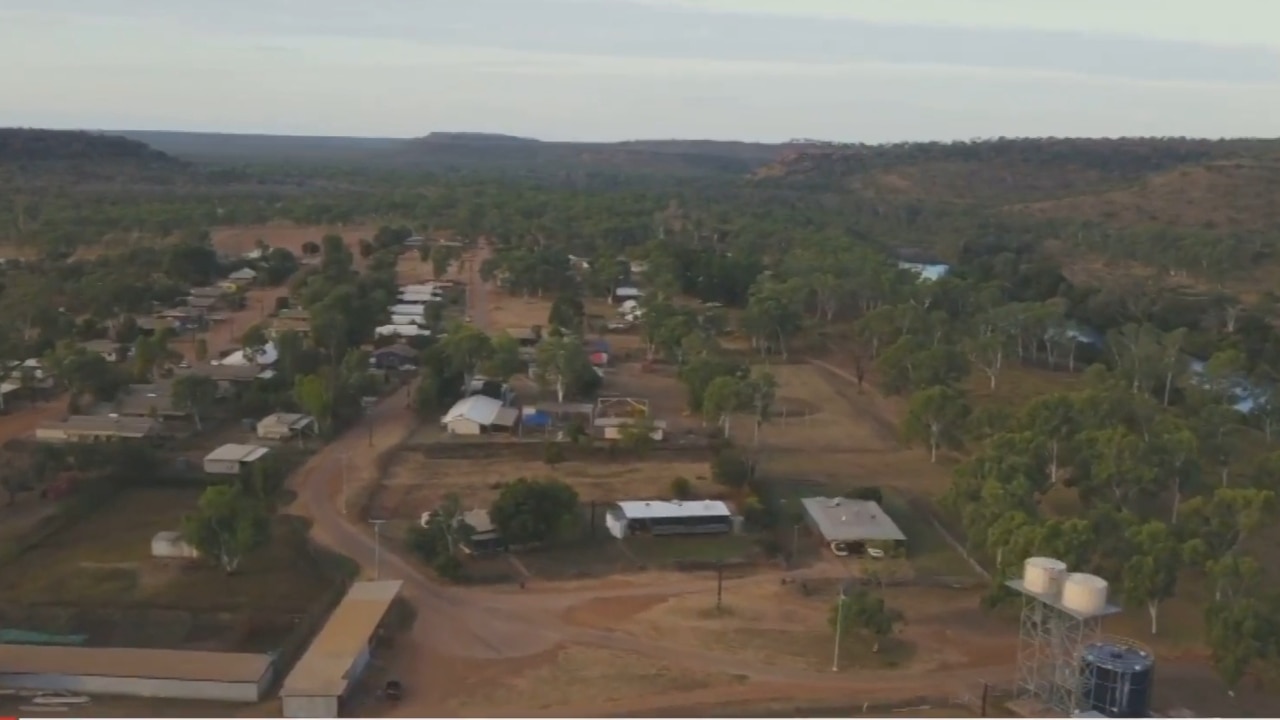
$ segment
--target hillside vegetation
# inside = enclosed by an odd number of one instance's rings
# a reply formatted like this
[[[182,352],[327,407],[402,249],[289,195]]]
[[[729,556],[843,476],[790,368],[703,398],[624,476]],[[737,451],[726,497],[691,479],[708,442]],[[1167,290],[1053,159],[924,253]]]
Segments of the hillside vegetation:
[[[1100,261],[1124,261],[1179,281],[1218,286],[1231,281],[1254,287],[1270,284],[1274,246],[1280,242],[1280,140],[1201,140],[1178,138],[1135,138],[1131,139],[1031,139],[819,148],[793,154],[758,169],[751,177],[752,186],[765,190],[792,190],[821,194],[841,203],[873,202],[881,213],[904,212],[914,218],[946,214],[1039,240],[1059,250],[1070,274],[1083,280]],[[934,228],[915,241],[944,250],[955,240]]]

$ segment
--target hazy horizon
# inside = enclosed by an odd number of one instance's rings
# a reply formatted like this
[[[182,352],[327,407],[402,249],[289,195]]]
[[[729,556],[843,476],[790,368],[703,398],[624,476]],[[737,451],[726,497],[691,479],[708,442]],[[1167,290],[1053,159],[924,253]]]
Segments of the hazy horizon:
[[[1024,0],[648,0],[471,0],[461,3],[374,0],[358,6],[327,0],[228,0],[215,6],[190,0],[9,0],[0,11],[0,83],[7,88],[0,126],[382,138],[420,137],[436,131],[497,133],[547,140],[699,139],[780,142],[798,138],[871,143],[987,137],[1275,136],[1280,121],[1280,5],[1260,0],[1221,0],[1211,16],[1190,0],[1127,0],[1122,6],[1089,0],[1029,3]]]

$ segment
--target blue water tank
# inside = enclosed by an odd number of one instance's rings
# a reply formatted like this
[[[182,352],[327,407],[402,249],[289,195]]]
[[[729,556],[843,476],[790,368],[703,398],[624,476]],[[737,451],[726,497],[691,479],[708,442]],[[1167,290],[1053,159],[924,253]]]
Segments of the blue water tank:
[[[1083,708],[1113,718],[1149,718],[1153,684],[1154,657],[1148,650],[1125,643],[1106,641],[1088,644],[1083,650],[1081,671]]]

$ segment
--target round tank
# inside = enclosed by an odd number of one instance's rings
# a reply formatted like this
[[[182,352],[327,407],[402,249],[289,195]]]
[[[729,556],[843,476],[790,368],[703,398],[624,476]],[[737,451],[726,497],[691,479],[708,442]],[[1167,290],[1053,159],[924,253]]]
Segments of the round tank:
[[[1061,592],[1064,579],[1067,575],[1067,568],[1066,564],[1056,559],[1044,557],[1032,557],[1025,560],[1024,567],[1023,583],[1026,590],[1037,594],[1051,596],[1056,598]]]
[[[1108,589],[1107,581],[1094,575],[1083,573],[1071,573],[1066,578],[1062,588],[1061,605],[1066,608],[1082,615],[1091,616],[1101,613],[1107,605]]]
[[[1084,708],[1112,718],[1149,718],[1153,685],[1154,657],[1149,650],[1129,643],[1105,641],[1089,644],[1083,649],[1081,658],[1082,702]]]

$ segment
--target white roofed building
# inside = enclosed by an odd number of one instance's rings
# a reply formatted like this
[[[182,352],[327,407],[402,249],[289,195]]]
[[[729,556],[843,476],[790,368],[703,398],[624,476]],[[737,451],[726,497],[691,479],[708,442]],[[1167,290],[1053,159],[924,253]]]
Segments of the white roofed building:
[[[729,534],[734,530],[733,513],[725,502],[710,500],[686,501],[619,501],[606,512],[605,521],[606,526],[614,537],[621,539],[631,535]]]
[[[517,425],[520,414],[518,408],[505,406],[501,401],[484,395],[476,394],[458,401],[442,418],[441,423],[449,433],[461,435],[478,435],[493,431],[508,432]]]
[[[203,461],[203,468],[206,473],[238,475],[244,467],[258,460],[269,452],[269,448],[255,445],[237,444],[226,444],[216,449],[205,457]]]

